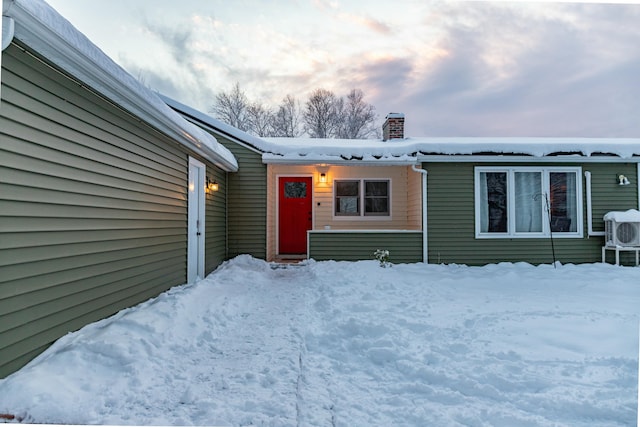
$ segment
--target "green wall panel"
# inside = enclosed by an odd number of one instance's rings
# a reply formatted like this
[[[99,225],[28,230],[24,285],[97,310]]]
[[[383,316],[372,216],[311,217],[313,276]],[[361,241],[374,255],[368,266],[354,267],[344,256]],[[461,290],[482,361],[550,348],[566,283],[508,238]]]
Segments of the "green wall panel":
[[[388,250],[390,254],[390,263],[405,263],[422,262],[422,232],[310,232],[309,237],[309,257],[319,261],[324,260],[339,260],[344,261],[367,260],[375,259],[373,254],[377,249]]]

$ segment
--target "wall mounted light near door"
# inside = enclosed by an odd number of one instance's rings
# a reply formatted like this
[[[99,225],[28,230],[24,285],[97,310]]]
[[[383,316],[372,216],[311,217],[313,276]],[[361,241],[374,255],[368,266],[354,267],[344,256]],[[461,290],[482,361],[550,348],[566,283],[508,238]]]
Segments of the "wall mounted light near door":
[[[622,174],[618,174],[617,178],[618,182],[618,185],[623,186],[629,185],[630,183],[629,179],[624,175]]]
[[[206,185],[205,189],[209,192],[215,192],[219,190],[219,183],[218,185],[217,181],[211,181],[209,177],[207,177],[206,181]]]
[[[329,181],[329,175],[328,173],[330,169],[329,165],[322,163],[323,164],[319,164],[315,165],[316,173],[317,173],[316,177],[318,185],[319,184],[327,184]]]

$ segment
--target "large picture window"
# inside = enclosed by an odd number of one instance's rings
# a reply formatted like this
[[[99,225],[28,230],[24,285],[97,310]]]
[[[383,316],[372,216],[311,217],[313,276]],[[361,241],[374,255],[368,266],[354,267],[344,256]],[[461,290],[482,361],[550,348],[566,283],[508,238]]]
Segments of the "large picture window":
[[[336,216],[390,216],[390,180],[336,180],[334,188],[335,199],[334,210]]]
[[[476,236],[481,238],[544,237],[552,233],[561,237],[582,237],[582,198],[580,183],[581,168],[554,168],[517,167],[505,168],[477,167],[475,172],[476,212]]]

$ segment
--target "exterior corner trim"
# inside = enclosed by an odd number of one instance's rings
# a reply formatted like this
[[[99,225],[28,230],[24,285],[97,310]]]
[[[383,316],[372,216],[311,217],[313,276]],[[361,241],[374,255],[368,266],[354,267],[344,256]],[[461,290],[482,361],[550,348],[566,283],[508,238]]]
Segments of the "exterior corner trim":
[[[428,172],[424,169],[418,168],[416,164],[411,165],[413,171],[421,173],[422,177],[422,221],[423,243],[423,262],[428,264],[428,238],[427,207],[427,178]]]

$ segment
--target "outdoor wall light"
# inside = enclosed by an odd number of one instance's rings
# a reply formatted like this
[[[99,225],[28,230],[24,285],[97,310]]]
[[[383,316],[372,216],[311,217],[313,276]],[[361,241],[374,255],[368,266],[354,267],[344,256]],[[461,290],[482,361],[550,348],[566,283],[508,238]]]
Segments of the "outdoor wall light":
[[[623,174],[619,174],[617,178],[618,182],[618,185],[622,186],[629,185],[630,183],[629,179],[624,175]]]
[[[210,192],[215,192],[219,190],[219,184],[215,181],[211,181],[207,176],[206,183],[206,189]]]
[[[321,183],[325,183],[327,182],[327,178],[326,173],[321,173],[320,176],[320,181]]]

